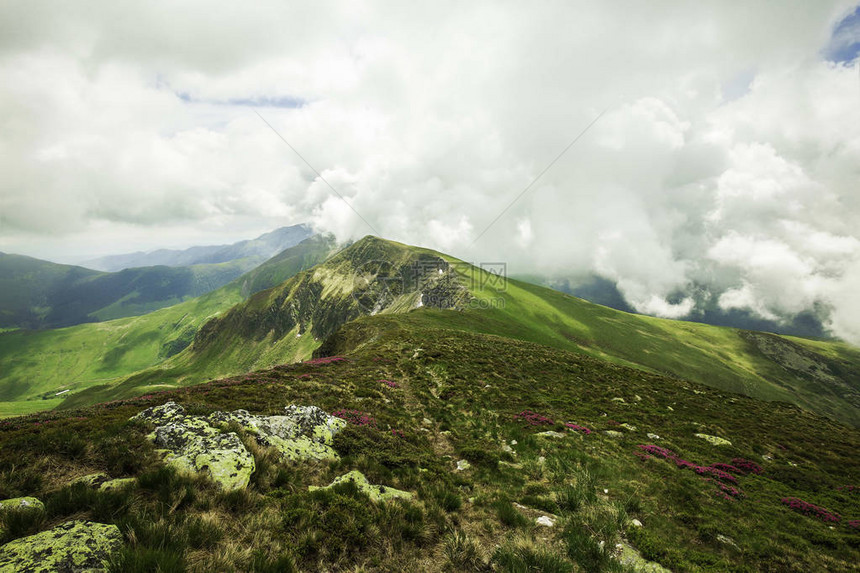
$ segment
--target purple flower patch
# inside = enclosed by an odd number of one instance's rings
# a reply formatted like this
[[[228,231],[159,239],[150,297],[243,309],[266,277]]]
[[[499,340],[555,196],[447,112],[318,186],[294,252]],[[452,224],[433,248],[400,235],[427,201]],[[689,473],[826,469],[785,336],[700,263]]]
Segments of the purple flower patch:
[[[376,420],[368,414],[355,410],[340,409],[331,413],[334,416],[345,420],[352,425],[361,426],[369,426],[376,427]]]
[[[798,498],[789,497],[787,498],[782,498],[781,502],[796,512],[820,519],[825,522],[839,522],[842,518],[837,514],[833,513],[828,510],[802,500]]]
[[[744,474],[761,474],[763,471],[762,467],[758,464],[749,460],[741,458],[734,458],[730,463]]]
[[[593,432],[589,428],[572,423],[567,423],[563,424],[569,429],[574,431],[578,431],[588,435]]]
[[[849,520],[848,522],[847,520],[847,525],[852,529],[856,530],[860,530],[860,520]]]
[[[378,382],[382,383],[388,387],[394,389],[399,388],[399,386],[397,382],[390,380],[383,379]]]

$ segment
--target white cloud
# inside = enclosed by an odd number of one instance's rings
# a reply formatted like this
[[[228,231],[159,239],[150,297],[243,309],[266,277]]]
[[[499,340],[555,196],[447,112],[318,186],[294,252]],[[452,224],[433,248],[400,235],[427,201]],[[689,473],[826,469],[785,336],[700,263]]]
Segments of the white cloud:
[[[5,2],[0,13],[0,249],[53,258],[237,239],[284,224],[308,221],[347,240],[373,232],[243,102],[283,102],[259,111],[378,231],[392,239],[435,247],[472,261],[508,259],[509,270],[573,277],[596,271],[612,279],[636,310],[677,318],[692,310],[691,289],[704,289],[724,306],[783,320],[812,307],[830,309],[833,332],[857,340],[856,310],[846,293],[857,283],[860,133],[858,64],[836,65],[822,61],[835,24],[855,7],[851,2],[799,2],[777,9],[764,0],[745,4],[652,2],[519,4],[439,2],[421,6],[326,2],[295,8],[273,1],[233,7],[200,2],[138,4]],[[473,245],[473,241],[598,113],[609,106],[603,118]]]

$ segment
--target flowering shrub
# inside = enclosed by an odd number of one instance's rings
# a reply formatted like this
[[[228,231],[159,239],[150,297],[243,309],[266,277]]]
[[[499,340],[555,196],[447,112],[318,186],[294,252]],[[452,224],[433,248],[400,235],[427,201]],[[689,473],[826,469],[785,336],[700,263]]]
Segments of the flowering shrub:
[[[729,464],[721,463],[713,463],[710,467],[724,471],[742,475],[747,472],[744,472],[735,466]]]
[[[737,483],[737,479],[732,475],[727,472],[723,471],[712,466],[704,466],[706,467],[699,466],[694,469],[695,472],[700,475],[710,475],[721,481],[727,481],[733,483]]]
[[[554,424],[553,420],[542,415],[536,413],[529,410],[525,410],[513,416],[515,421],[521,421],[532,426],[550,425]]]
[[[572,423],[566,423],[563,425],[569,429],[575,431],[579,431],[587,435],[593,432],[589,428]]]
[[[331,413],[334,416],[345,420],[349,423],[358,426],[376,426],[376,420],[368,414],[355,410],[340,409]]]
[[[836,487],[837,490],[852,494],[860,492],[860,486],[850,485],[843,485],[845,486],[840,486]]]
[[[756,463],[752,461],[741,458],[734,458],[731,462],[733,466],[739,470],[744,474],[748,474],[752,473],[757,474],[761,474],[763,471],[762,467]]]
[[[833,513],[828,510],[802,500],[798,498],[789,497],[787,498],[782,498],[781,502],[786,505],[791,509],[797,512],[820,519],[825,522],[839,522],[842,518],[837,514]]]
[[[394,381],[383,379],[378,381],[384,384],[388,387],[394,389],[399,388],[399,385]]]
[[[656,445],[638,445],[637,447],[650,455],[654,455],[666,459],[671,459],[673,460],[677,458],[676,454],[670,450]]]
[[[395,429],[391,429],[391,434],[395,437],[401,438],[405,438],[405,433],[401,430]]]
[[[856,530],[860,530],[860,520],[849,520],[848,522],[847,520],[847,525],[851,528]]]

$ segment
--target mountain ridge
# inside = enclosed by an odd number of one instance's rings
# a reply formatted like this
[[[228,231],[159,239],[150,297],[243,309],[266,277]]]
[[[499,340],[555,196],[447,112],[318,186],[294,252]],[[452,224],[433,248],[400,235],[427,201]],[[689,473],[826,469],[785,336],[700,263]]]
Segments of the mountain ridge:
[[[434,251],[367,236],[320,265],[300,273],[276,287],[261,292],[217,318],[201,326],[188,349],[154,369],[136,374],[114,389],[105,386],[100,394],[69,396],[64,408],[115,397],[127,397],[156,386],[189,385],[203,380],[308,358],[343,326],[370,321],[391,321],[486,333],[574,351],[619,364],[697,382],[761,399],[790,402],[858,426],[860,422],[860,379],[852,374],[860,364],[860,350],[835,342],[818,342],[767,335],[773,352],[763,352],[758,341],[745,338],[740,330],[657,318],[616,311],[542,287],[509,279],[500,284],[495,276],[449,256]],[[454,294],[430,295],[439,283],[421,285],[417,278],[444,277],[449,285],[456,276]],[[788,362],[812,358],[812,366],[827,375],[813,379],[801,368],[787,368]],[[415,263],[427,262],[426,274],[414,274]],[[368,273],[361,265],[376,264]],[[423,304],[438,299],[444,304]]]
[[[164,265],[169,266],[187,266],[199,264],[216,264],[249,257],[263,261],[311,236],[313,232],[308,225],[300,224],[276,229],[252,239],[243,240],[230,244],[203,246],[195,246],[185,249],[160,249],[148,252],[140,251],[132,253],[105,256],[83,262],[82,265],[98,270],[114,272],[127,268]]]

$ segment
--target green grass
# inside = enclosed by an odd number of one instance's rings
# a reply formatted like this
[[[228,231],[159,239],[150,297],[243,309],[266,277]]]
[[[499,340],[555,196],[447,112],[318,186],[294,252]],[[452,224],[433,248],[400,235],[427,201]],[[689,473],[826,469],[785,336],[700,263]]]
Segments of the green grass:
[[[119,525],[128,543],[113,565],[118,570],[142,570],[160,565],[166,570],[409,570],[442,571],[457,566],[475,570],[619,570],[613,556],[602,549],[623,537],[647,558],[675,571],[850,571],[860,559],[860,535],[845,522],[860,518],[860,498],[838,489],[860,476],[860,431],[782,403],[764,402],[552,347],[492,335],[434,327],[426,319],[380,316],[347,325],[339,336],[364,340],[342,363],[287,365],[160,394],[66,412],[44,413],[0,422],[0,496],[35,495],[47,503],[46,521],[21,521],[18,531],[49,527],[73,515]],[[174,399],[196,414],[240,408],[271,415],[292,403],[361,410],[376,418],[376,427],[350,426],[334,440],[341,461],[318,464],[287,464],[261,450],[254,453],[259,471],[247,492],[228,496],[218,493],[206,479],[184,477],[160,468],[143,426],[126,421],[141,409]],[[701,466],[738,457],[758,461],[765,473],[738,477],[743,496],[729,501],[720,497],[716,483],[659,457],[639,458],[637,444],[651,443],[645,432],[660,434],[658,444]],[[370,481],[417,493],[414,502],[379,506],[349,487],[309,492],[308,485],[325,485],[352,468],[364,472]],[[138,489],[110,496],[66,486],[71,478],[96,471],[137,478]],[[841,514],[844,520],[833,526],[790,511],[778,500],[794,496]],[[514,415],[527,408],[552,419],[552,425],[533,427],[515,421]],[[718,448],[694,436],[698,432],[731,439],[732,446]],[[552,508],[556,527],[536,527],[535,518]],[[573,422],[594,430],[590,435],[563,430],[562,422]],[[541,438],[537,432],[560,428],[568,434],[562,439]],[[453,471],[466,453],[476,461],[468,471]],[[621,430],[625,437],[609,438],[602,430]],[[397,381],[397,389],[380,384],[382,379]],[[619,428],[620,422],[637,426],[636,432]],[[645,524],[641,529],[628,524],[634,517]],[[741,550],[718,540],[728,536]]]
[[[63,402],[63,398],[46,399],[40,400],[22,401],[0,402],[0,418],[24,415],[53,409]]]

